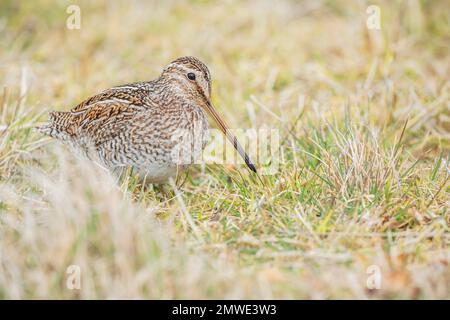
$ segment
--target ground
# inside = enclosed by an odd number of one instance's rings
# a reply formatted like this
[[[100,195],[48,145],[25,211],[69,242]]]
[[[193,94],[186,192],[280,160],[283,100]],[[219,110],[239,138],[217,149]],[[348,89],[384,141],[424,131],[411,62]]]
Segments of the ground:
[[[449,170],[450,118],[449,5],[444,1],[209,1],[121,2],[95,1],[5,1],[0,6],[0,298],[220,298],[297,298],[400,298],[413,299],[450,298]],[[281,141],[273,156],[280,161],[276,171],[259,179],[242,165],[195,165],[184,182],[156,188],[142,188],[131,175],[117,182],[106,170],[73,154],[70,149],[31,130],[45,121],[49,110],[67,110],[89,96],[112,86],[155,78],[167,63],[182,55],[196,55],[208,64],[213,78],[213,102],[233,128],[270,128],[277,132]],[[81,18],[77,29],[77,7]]]

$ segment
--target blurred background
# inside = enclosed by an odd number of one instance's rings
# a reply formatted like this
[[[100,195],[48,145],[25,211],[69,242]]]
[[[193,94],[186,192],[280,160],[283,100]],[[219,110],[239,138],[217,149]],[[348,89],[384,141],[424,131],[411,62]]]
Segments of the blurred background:
[[[420,80],[427,80],[417,88],[428,99],[440,89],[449,73],[448,44],[449,26],[447,13],[449,8],[446,1],[391,1],[372,3],[364,1],[224,1],[219,4],[213,1],[94,1],[42,1],[35,2],[2,0],[1,5],[1,72],[3,84],[13,88],[20,83],[21,68],[27,68],[27,82],[33,92],[39,92],[39,96],[29,95],[29,102],[45,109],[66,109],[88,96],[112,85],[154,79],[165,64],[182,55],[194,55],[204,60],[212,71],[214,84],[214,96],[218,106],[233,125],[238,126],[250,120],[259,125],[273,117],[259,107],[256,113],[252,95],[278,114],[283,122],[288,122],[297,110],[284,106],[297,103],[299,93],[322,104],[320,113],[334,112],[332,106],[349,100],[351,93],[369,89],[373,97],[380,90],[373,81],[383,80],[394,89],[407,91]],[[378,5],[381,30],[367,28],[371,15],[369,5]],[[67,24],[72,22],[70,5],[78,5],[80,16],[80,29],[68,29]],[[410,103],[411,95],[397,94],[400,105]],[[374,108],[384,120],[395,111]],[[422,110],[411,110],[419,115]],[[397,116],[402,116],[401,111],[397,109]]]

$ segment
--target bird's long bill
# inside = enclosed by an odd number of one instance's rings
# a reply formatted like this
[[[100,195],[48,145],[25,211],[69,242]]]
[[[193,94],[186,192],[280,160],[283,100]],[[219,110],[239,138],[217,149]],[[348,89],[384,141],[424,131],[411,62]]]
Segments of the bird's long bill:
[[[238,152],[243,159],[250,170],[256,173],[256,168],[252,162],[250,161],[249,157],[242,147],[233,133],[231,132],[226,124],[219,115],[216,111],[214,107],[208,99],[207,106],[208,110],[211,115],[227,138]]]

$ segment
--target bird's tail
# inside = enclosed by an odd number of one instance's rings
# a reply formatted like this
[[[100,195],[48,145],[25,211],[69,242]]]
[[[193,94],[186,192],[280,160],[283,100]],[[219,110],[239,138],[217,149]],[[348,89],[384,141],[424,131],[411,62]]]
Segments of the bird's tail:
[[[66,112],[49,112],[49,122],[34,128],[36,131],[49,136],[55,138],[62,140],[67,140],[71,138],[67,130],[69,123],[68,118],[69,114]]]

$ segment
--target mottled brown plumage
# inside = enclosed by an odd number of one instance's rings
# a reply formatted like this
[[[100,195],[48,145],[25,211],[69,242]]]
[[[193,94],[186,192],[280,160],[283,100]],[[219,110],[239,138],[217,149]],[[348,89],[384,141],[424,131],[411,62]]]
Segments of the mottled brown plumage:
[[[150,182],[160,183],[175,175],[180,167],[184,168],[198,159],[207,141],[208,135],[208,126],[205,111],[209,113],[217,122],[220,128],[245,160],[250,169],[256,173],[254,166],[226,125],[216,112],[210,101],[211,89],[211,77],[206,65],[195,57],[181,57],[169,64],[158,78],[152,81],[129,84],[108,89],[84,101],[68,112],[51,112],[49,123],[36,129],[41,132],[71,145],[91,158],[97,158],[111,169],[133,167]]]

